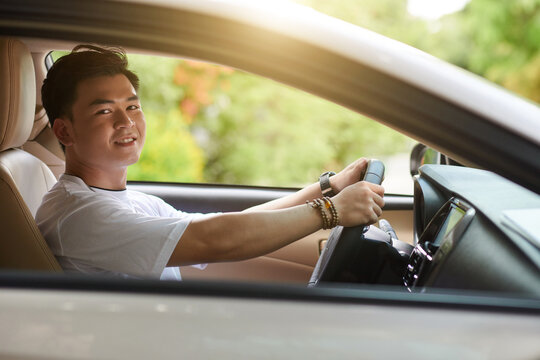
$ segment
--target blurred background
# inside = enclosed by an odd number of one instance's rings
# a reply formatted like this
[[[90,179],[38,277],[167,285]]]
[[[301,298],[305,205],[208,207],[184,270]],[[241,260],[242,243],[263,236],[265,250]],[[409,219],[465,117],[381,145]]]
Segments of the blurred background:
[[[328,170],[337,171],[360,156],[379,158],[386,162],[388,173],[384,186],[389,193],[412,194],[412,184],[408,170],[408,157],[414,141],[382,125],[339,106],[275,82],[233,69],[199,62],[152,56],[131,55],[130,66],[141,78],[140,95],[148,124],[147,142],[140,161],[129,169],[128,180],[216,183],[292,187],[302,186],[317,180],[321,172]],[[296,2],[410,45],[479,75],[533,101],[540,102],[540,0],[338,0],[297,0]]]

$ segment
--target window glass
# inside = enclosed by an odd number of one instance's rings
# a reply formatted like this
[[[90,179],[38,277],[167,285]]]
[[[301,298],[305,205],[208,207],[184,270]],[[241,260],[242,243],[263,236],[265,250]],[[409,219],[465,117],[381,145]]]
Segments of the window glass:
[[[128,180],[230,184],[289,187],[299,187],[316,181],[321,173],[328,170],[338,171],[359,157],[380,158],[388,166],[384,185],[388,193],[412,194],[412,181],[409,174],[409,152],[415,142],[397,132],[365,117],[328,101],[270,80],[227,67],[195,61],[144,55],[129,55],[130,68],[140,77],[139,95],[147,122],[147,134],[145,147],[138,163],[129,167]]]

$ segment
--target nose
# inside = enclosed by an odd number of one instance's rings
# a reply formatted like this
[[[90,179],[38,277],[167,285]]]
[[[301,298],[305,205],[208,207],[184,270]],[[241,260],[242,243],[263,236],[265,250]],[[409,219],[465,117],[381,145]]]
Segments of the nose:
[[[126,112],[122,111],[121,112],[117,112],[117,116],[115,119],[114,125],[115,129],[124,128],[128,128],[132,127],[136,124],[135,123]]]

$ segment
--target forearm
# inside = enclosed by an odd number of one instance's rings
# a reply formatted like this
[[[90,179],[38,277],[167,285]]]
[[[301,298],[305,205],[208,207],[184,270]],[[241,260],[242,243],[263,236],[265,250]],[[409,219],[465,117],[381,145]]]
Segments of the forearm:
[[[304,205],[284,209],[267,211],[255,211],[239,213],[228,213],[195,220],[188,226],[169,262],[169,266],[187,265],[199,263],[242,260],[263,255],[276,250],[320,229],[322,225],[322,219],[317,209]]]
[[[258,210],[266,210],[281,209],[302,204],[307,201],[322,197],[321,187],[318,181],[293,194],[247,209],[247,211]],[[329,179],[334,194],[337,194],[347,187],[360,181],[366,166],[367,160],[362,158],[352,163],[337,174]]]
[[[168,266],[188,265],[200,263],[241,260],[260,256],[276,250],[320,229],[324,222],[329,226],[341,225],[345,227],[370,224],[375,222],[382,212],[384,190],[382,186],[365,182],[359,182],[344,189],[329,202],[330,215],[321,203],[309,205],[304,204],[284,209],[221,214],[213,216],[196,219],[189,225],[179,241],[169,261]],[[332,225],[328,223],[329,216],[337,222]],[[311,195],[308,189],[305,193]]]
[[[317,182],[306,187],[294,193],[284,197],[276,199],[266,203],[252,207],[244,211],[265,210],[270,210],[283,209],[303,204],[307,201],[322,197],[321,189],[319,183]]]

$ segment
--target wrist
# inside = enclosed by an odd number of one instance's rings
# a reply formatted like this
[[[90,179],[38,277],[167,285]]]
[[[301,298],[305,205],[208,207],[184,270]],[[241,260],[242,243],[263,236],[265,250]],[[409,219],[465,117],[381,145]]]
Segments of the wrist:
[[[333,201],[328,197],[322,197],[324,198],[315,199],[312,201],[306,201],[307,206],[311,207],[319,212],[322,222],[322,229],[330,229],[335,227],[339,225],[340,221],[338,213]]]
[[[322,196],[325,197],[332,197],[336,195],[337,193],[332,185],[331,177],[335,175],[335,173],[331,171],[330,171],[323,173],[319,178],[319,184]]]
[[[334,194],[334,196],[338,194],[341,190],[338,185],[339,183],[339,174],[336,174],[336,176],[333,176],[329,179],[330,185]]]

